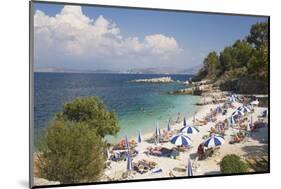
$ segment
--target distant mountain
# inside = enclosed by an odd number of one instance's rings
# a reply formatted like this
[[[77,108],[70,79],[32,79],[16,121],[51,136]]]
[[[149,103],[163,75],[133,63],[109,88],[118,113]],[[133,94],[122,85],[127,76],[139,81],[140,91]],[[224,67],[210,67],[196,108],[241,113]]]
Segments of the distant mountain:
[[[198,73],[198,71],[204,66],[202,65],[198,65],[193,67],[192,67],[182,71],[182,73],[189,74],[193,74],[193,75]]]
[[[126,72],[127,73],[131,73],[148,74],[196,74],[198,71],[202,66],[203,65],[197,65],[199,66],[192,67],[184,70],[182,69],[174,68],[170,67],[160,68],[153,68],[135,69],[131,69]]]
[[[106,69],[91,70],[77,69],[60,68],[56,67],[36,68],[34,68],[34,72],[38,72],[59,73],[125,73],[144,74],[196,74],[201,67],[201,65],[186,69],[185,70],[171,67],[153,68],[137,68],[131,69],[124,71],[117,71]]]
[[[110,70],[103,69],[95,70],[89,70],[73,69],[60,68],[54,67],[50,67],[46,68],[34,68],[34,72],[44,72],[53,73],[51,72],[56,73],[114,73],[114,71]]]

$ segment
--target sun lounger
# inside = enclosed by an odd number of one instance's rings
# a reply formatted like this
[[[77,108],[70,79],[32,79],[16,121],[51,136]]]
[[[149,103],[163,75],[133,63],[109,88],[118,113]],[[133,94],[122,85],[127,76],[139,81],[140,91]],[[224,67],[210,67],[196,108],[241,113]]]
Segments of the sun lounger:
[[[175,148],[169,149],[170,148],[160,147],[156,147],[154,148],[148,148],[146,153],[150,155],[165,157],[169,157],[174,158],[179,155],[179,151]]]

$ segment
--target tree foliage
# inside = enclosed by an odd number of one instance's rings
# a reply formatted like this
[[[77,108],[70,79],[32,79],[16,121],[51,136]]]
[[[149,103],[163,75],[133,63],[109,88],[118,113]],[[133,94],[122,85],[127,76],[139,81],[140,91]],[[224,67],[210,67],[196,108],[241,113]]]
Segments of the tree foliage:
[[[219,63],[219,58],[216,52],[213,52],[209,53],[207,57],[204,60],[204,67],[207,71],[207,75],[206,76],[207,78],[211,78],[211,79],[215,78],[218,73]]]
[[[264,45],[268,43],[268,22],[261,22],[252,26],[250,30],[250,34],[247,38],[247,41],[251,44],[257,49]]]
[[[63,111],[57,115],[57,117],[67,121],[78,122],[80,122],[88,124],[89,126],[97,131],[97,134],[103,137],[107,135],[115,135],[120,129],[117,124],[117,117],[115,113],[116,112],[109,112],[105,106],[102,102],[98,97],[85,97],[83,98],[78,98],[70,102],[65,104],[63,108]]]
[[[243,40],[238,40],[231,46],[225,47],[223,51],[219,53],[219,55],[215,52],[210,52],[204,60],[204,65],[202,69],[201,68],[195,78],[196,80],[205,78],[208,79],[217,80],[223,78],[234,79],[232,78],[244,77],[254,79],[264,80],[264,81],[268,80],[268,24],[269,23],[265,22],[255,24],[251,27],[250,34]]]
[[[48,127],[43,137],[41,138],[40,143],[38,157],[40,164],[37,164],[39,171],[40,177],[55,181],[59,181],[64,184],[95,181],[99,178],[104,165],[104,158],[102,154],[103,144],[101,137],[97,135],[96,131],[84,123],[74,122],[73,123],[60,120],[54,120]]]
[[[242,161],[240,157],[234,154],[230,154],[232,155],[226,155],[222,160],[220,164],[221,173],[226,174],[244,173],[248,171],[248,167],[246,163],[243,161]]]

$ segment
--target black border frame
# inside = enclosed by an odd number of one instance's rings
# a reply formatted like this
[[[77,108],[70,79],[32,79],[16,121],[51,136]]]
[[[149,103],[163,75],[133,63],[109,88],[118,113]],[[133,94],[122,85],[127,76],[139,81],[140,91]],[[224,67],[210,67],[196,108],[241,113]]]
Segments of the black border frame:
[[[233,13],[213,12],[203,11],[181,10],[170,9],[156,8],[140,7],[109,5],[94,4],[84,3],[78,3],[60,2],[50,1],[30,0],[29,3],[29,188],[45,188],[62,187],[75,186],[94,185],[107,184],[126,183],[150,181],[154,181],[175,180],[184,179],[203,178],[218,177],[233,176],[248,175],[265,174],[270,173],[271,168],[270,165],[270,15],[243,14]],[[257,172],[249,173],[229,174],[209,175],[202,175],[187,177],[188,176],[174,177],[153,178],[147,179],[121,180],[119,181],[103,181],[99,182],[79,183],[66,184],[52,185],[48,185],[34,186],[33,177],[33,145],[34,141],[33,130],[34,125],[33,112],[33,99],[34,101],[33,93],[33,89],[34,85],[33,80],[33,76],[34,72],[33,67],[34,62],[33,58],[34,48],[33,43],[34,39],[33,28],[34,28],[33,21],[34,20],[33,13],[33,3],[51,4],[68,5],[96,7],[127,9],[149,10],[153,11],[174,12],[205,14],[236,16],[262,17],[267,18],[268,22],[268,69],[269,73],[268,84],[268,143],[268,171]]]

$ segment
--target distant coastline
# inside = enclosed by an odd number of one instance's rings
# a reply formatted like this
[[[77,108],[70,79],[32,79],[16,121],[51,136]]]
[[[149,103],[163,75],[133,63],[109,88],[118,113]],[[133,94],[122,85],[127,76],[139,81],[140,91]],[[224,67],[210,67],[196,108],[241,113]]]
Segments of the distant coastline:
[[[195,75],[199,69],[198,65],[197,67],[192,67],[188,69],[184,70],[172,68],[150,68],[138,69],[118,70],[99,69],[95,70],[91,69],[72,69],[56,67],[38,68],[34,68],[34,72],[37,73],[91,73],[116,74],[154,74],[171,75],[175,74],[180,75]]]

